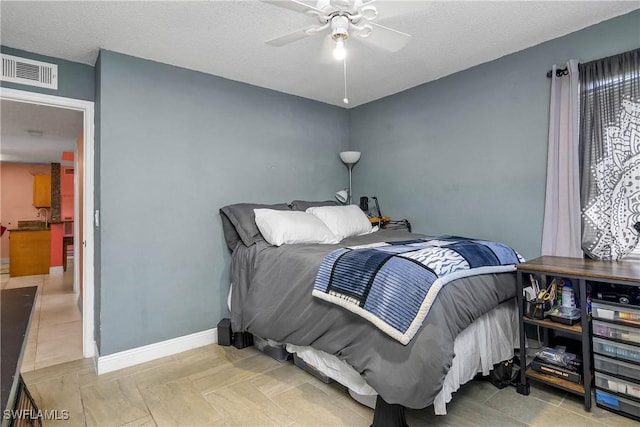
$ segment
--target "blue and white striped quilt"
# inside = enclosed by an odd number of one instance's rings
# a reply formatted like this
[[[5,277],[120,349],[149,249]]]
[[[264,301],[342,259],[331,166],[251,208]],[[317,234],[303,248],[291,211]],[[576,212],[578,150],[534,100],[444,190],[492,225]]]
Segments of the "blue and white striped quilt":
[[[320,267],[315,280],[313,296],[346,308],[371,322],[388,335],[405,345],[409,343],[422,324],[440,290],[448,283],[455,279],[480,274],[515,271],[515,265],[524,260],[514,249],[501,243],[453,236],[440,236],[406,241],[378,243],[359,247],[348,247],[337,249],[326,256]]]

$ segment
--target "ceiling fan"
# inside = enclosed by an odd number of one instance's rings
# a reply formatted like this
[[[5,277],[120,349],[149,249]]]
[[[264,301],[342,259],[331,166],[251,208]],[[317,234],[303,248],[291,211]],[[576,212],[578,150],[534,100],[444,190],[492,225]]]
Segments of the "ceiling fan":
[[[330,37],[336,43],[333,52],[335,59],[342,60],[346,57],[345,42],[350,36],[376,47],[389,51],[396,51],[404,47],[411,37],[410,35],[372,22],[378,17],[378,10],[374,4],[376,0],[317,0],[315,7],[298,0],[261,0],[264,2],[318,18],[319,24],[309,26],[266,41],[269,45],[278,47],[330,30]]]

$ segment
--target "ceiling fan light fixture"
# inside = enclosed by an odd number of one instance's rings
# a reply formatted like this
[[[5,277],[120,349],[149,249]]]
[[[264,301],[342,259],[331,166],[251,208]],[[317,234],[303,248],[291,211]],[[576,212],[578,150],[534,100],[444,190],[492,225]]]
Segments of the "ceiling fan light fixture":
[[[319,33],[330,27],[330,37],[336,44],[333,51],[334,58],[338,61],[342,61],[343,69],[344,94],[343,103],[348,105],[349,101],[347,95],[347,63],[345,44],[346,40],[352,36],[364,40],[368,43],[388,51],[394,52],[400,49],[407,43],[411,36],[405,33],[373,23],[378,17],[377,7],[373,4],[377,0],[315,0],[316,6],[310,6],[311,0],[260,0],[266,3],[281,7],[300,13],[316,17],[321,25],[313,25],[267,41],[265,42],[271,46],[280,47]],[[366,40],[373,32],[375,27],[376,38]]]
[[[346,56],[346,51],[343,38],[338,38],[336,41],[336,46],[333,52],[333,57],[337,60],[343,60]]]
[[[336,39],[341,38],[345,39],[348,38],[348,32],[350,24],[349,17],[342,15],[336,15],[331,18],[332,38]]]

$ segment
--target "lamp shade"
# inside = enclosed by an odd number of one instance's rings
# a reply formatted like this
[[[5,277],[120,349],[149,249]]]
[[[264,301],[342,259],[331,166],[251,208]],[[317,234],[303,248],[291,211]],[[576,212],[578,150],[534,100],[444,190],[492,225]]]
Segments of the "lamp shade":
[[[344,152],[340,152],[340,157],[342,161],[346,164],[355,164],[359,160],[361,156],[361,152],[357,151],[342,151]]]
[[[348,199],[348,194],[347,190],[341,190],[336,193],[335,197],[339,202],[344,204],[347,203]]]

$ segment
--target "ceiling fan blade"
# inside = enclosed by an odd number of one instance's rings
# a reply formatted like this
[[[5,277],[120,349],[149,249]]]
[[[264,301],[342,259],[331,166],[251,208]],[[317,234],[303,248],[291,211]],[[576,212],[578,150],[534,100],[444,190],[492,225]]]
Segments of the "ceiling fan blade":
[[[305,38],[311,35],[309,31],[312,27],[307,27],[295,31],[266,41],[265,43],[272,46],[276,47],[280,47],[285,45]]]
[[[261,0],[262,2],[285,8],[291,10],[301,13],[305,14],[309,12],[313,12],[316,14],[324,14],[323,11],[313,6],[311,6],[301,1],[295,0],[285,0],[287,1],[279,0]]]
[[[409,34],[404,33],[384,26],[370,22],[368,24],[373,28],[369,35],[365,37],[358,37],[358,39],[368,44],[393,52],[400,50],[408,43],[411,38]]]
[[[354,5],[355,1],[353,0],[330,0],[330,5],[335,9],[345,11],[349,11],[354,10]]]

